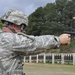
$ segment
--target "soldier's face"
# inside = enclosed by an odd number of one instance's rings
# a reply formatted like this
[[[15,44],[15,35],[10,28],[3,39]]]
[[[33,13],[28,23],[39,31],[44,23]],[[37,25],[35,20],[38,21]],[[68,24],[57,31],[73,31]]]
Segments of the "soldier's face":
[[[2,27],[2,30],[5,32],[11,32],[12,34],[12,31],[10,29],[6,27]]]
[[[13,32],[9,29],[11,28],[12,29],[13,29],[17,32],[21,32],[21,26],[13,24],[8,26],[11,27],[9,28],[4,26],[2,28],[3,31],[6,32]]]

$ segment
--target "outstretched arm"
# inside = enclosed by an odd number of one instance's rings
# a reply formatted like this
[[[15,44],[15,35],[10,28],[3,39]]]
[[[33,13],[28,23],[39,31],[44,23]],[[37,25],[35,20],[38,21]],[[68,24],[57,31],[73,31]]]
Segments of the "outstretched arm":
[[[45,49],[51,49],[51,48],[56,48],[59,47],[60,45],[68,45],[70,43],[70,37],[69,37],[70,35],[69,34],[62,34],[62,35],[60,35],[59,37],[53,35],[42,35],[42,36],[29,36],[29,35],[23,36],[22,35],[18,37],[17,44],[16,43],[14,47],[16,51],[18,50],[18,53],[20,51],[20,52],[24,52],[24,55],[26,53],[26,54],[37,54],[37,53],[40,53],[45,51]],[[17,44],[19,44],[17,45]],[[17,38],[16,38],[17,39]],[[20,38],[20,39],[19,39]],[[16,42],[16,41],[15,41]],[[20,41],[20,42],[19,41]],[[19,42],[19,43],[18,42]],[[23,48],[23,49],[22,49]],[[20,50],[19,50],[20,49]]]

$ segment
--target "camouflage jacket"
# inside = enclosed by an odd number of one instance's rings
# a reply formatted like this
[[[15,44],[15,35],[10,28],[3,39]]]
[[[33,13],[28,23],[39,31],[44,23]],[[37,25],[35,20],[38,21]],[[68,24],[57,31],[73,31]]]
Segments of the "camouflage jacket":
[[[3,68],[5,71],[9,71],[12,70],[13,65],[12,64],[16,65],[15,66],[14,70],[16,67],[17,67],[19,59],[20,59],[19,56],[22,55],[39,54],[38,53],[44,52],[45,49],[49,49],[59,47],[60,46],[60,42],[58,37],[53,35],[45,35],[39,36],[25,35],[27,34],[22,35],[14,33],[2,32],[4,31],[0,30],[0,61],[3,66],[2,67],[0,66],[2,72]]]

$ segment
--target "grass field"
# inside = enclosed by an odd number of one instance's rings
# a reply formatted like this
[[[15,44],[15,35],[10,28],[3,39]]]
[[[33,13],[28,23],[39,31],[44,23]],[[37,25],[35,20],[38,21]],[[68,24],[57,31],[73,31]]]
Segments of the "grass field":
[[[38,63],[40,64],[32,63],[25,63],[24,66],[24,71],[26,74],[27,75],[75,75],[75,66],[71,65],[62,65],[54,64],[56,65],[48,64],[44,64]]]

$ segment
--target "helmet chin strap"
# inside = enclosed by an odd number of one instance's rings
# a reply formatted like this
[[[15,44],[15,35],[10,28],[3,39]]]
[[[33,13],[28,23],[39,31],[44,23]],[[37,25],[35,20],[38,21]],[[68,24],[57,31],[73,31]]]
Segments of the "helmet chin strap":
[[[16,31],[8,26],[7,27],[14,33],[18,33]]]
[[[15,30],[10,27],[9,26],[9,22],[5,21],[2,26],[5,27],[9,28],[13,33],[17,33]]]
[[[5,27],[6,27],[10,29],[13,33],[17,33],[15,30],[6,25],[7,26],[2,26]]]

